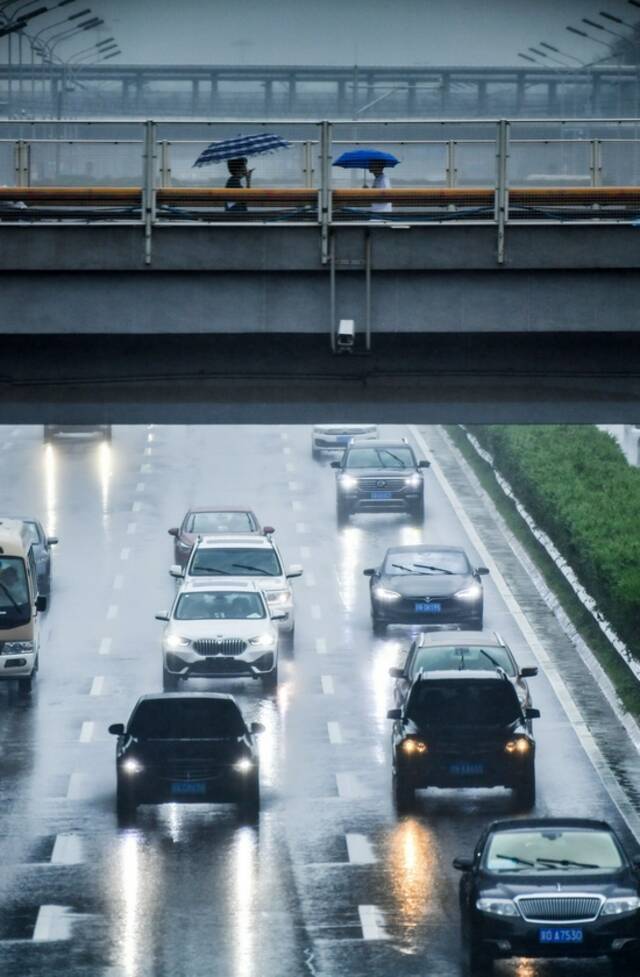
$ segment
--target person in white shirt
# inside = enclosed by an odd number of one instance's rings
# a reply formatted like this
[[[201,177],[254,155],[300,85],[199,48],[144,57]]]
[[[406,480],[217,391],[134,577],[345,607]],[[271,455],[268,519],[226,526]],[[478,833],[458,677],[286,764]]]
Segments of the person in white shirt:
[[[372,188],[377,189],[387,189],[391,188],[391,183],[388,176],[384,171],[385,162],[379,161],[371,161],[369,165],[369,171],[374,177]],[[384,202],[376,202],[371,205],[371,210],[375,212],[388,212],[392,211],[392,204],[389,200]]]

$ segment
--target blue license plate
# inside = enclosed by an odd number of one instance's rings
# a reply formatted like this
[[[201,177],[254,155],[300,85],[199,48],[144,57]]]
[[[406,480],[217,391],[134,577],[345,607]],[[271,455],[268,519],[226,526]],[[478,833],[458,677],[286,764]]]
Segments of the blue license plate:
[[[387,500],[392,498],[392,493],[389,491],[375,491],[370,493],[372,500],[380,501],[381,500]]]
[[[174,795],[204,795],[206,792],[206,785],[204,782],[192,781],[180,781],[171,783],[171,793]]]
[[[417,613],[436,614],[440,613],[442,609],[441,604],[437,602],[415,602],[415,610]]]
[[[449,773],[455,776],[476,776],[484,774],[484,764],[481,762],[457,762],[449,765]]]
[[[555,927],[550,927],[539,930],[539,942],[542,944],[580,944],[583,942],[583,930],[579,928]]]

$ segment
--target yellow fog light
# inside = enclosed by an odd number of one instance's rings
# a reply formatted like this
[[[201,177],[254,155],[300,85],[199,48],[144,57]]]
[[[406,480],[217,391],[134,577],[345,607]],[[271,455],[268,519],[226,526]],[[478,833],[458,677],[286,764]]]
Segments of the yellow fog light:
[[[413,739],[403,740],[402,747],[403,752],[408,755],[420,754],[424,754],[428,751],[427,744],[421,741]]]
[[[530,752],[531,748],[530,742],[524,738],[519,738],[507,742],[505,746],[506,753],[524,755]]]

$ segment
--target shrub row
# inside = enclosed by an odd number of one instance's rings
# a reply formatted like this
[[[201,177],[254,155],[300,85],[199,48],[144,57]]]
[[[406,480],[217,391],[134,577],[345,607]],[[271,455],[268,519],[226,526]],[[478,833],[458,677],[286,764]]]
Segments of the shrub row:
[[[611,436],[593,426],[471,426],[467,428],[494,458],[495,467],[510,483],[517,497],[541,528],[547,533],[598,605],[598,609],[608,620],[636,657],[640,658],[640,470],[629,466],[617,444]]]

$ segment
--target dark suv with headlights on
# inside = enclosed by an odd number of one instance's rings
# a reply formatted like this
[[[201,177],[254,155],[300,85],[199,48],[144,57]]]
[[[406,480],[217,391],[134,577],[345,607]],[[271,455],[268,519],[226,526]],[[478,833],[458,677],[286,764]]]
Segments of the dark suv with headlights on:
[[[491,824],[476,845],[472,858],[455,858],[454,867],[463,872],[460,884],[460,899],[463,951],[468,977],[491,973],[494,959],[513,957],[540,958],[591,958],[609,955],[615,973],[637,975],[640,971],[640,883],[638,858],[630,859],[612,828],[606,822],[573,818],[504,820]]]
[[[331,462],[331,466],[336,469],[337,517],[339,522],[343,522],[350,514],[358,512],[400,511],[407,512],[416,520],[422,521],[424,514],[424,490],[422,470],[431,464],[427,461],[417,461],[412,448],[406,441],[379,441],[363,443],[354,442],[347,447],[340,461]]]
[[[430,788],[480,788],[505,787],[513,789],[519,808],[530,809],[535,803],[535,744],[527,723],[540,715],[537,709],[523,709],[513,685],[501,669],[493,672],[466,671],[420,672],[414,680],[404,706],[389,711],[387,717],[394,720],[392,735],[392,766],[394,799],[399,813],[411,808],[416,790]]]
[[[470,630],[481,630],[483,625],[483,589],[480,577],[490,572],[484,567],[472,567],[463,548],[437,545],[409,545],[389,548],[380,567],[364,569],[363,573],[370,578],[371,617],[374,633],[383,635],[388,624],[418,625],[436,627],[456,625]]]
[[[121,819],[131,819],[139,804],[235,802],[246,817],[255,817],[259,810],[259,763],[254,736],[265,729],[260,723],[246,724],[234,699],[228,695],[208,693],[147,694],[139,699],[126,726],[118,722],[109,727],[109,732],[118,737],[116,750],[117,812]]]

